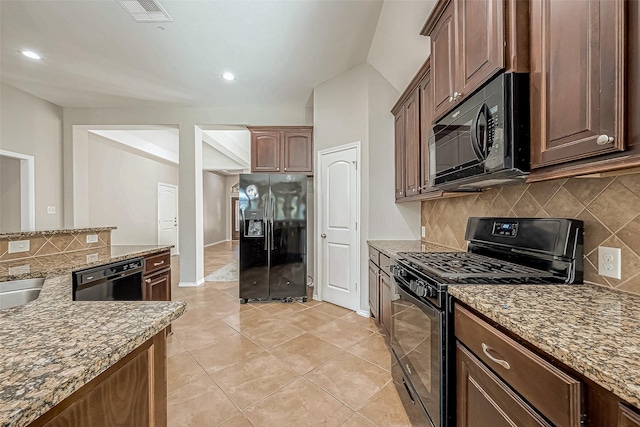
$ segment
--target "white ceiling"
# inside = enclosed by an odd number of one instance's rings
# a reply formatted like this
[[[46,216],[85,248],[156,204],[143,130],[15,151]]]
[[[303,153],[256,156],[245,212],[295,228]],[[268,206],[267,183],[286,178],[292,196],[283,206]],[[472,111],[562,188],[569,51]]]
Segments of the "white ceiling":
[[[366,61],[383,4],[382,0],[291,0],[287,1],[205,0],[196,1],[168,0],[160,1],[174,21],[165,23],[136,23],[115,0],[1,0],[1,81],[64,107],[185,106],[233,106],[307,105],[315,86],[361,63]],[[42,55],[43,61],[28,60],[18,52],[23,49],[31,49]],[[220,74],[225,71],[232,71],[239,77],[233,82],[222,81]]]
[[[159,0],[174,21],[165,23],[136,23],[115,0],[0,0],[0,80],[62,107],[227,107],[231,108],[285,106],[301,108],[311,105],[313,88],[363,62],[368,61],[401,93],[429,53],[428,39],[419,35],[419,31],[437,0]],[[249,168],[249,131],[230,130],[203,130],[203,169],[230,173]],[[163,127],[114,127],[93,130],[100,135],[173,163],[178,163],[178,129]],[[29,60],[19,53],[24,49],[34,50],[42,56],[42,61]],[[219,78],[223,71],[233,71],[239,78],[229,83]]]

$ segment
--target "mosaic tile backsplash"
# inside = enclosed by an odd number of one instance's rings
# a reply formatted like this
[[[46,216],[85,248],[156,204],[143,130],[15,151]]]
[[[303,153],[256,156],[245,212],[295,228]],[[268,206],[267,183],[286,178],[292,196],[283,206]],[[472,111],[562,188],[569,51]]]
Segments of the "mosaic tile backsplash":
[[[421,225],[426,227],[426,237],[421,240],[461,250],[467,250],[464,235],[468,216],[547,217],[562,217],[583,220],[585,225],[584,253],[585,282],[616,288],[640,294],[640,174],[604,178],[575,178],[501,187],[466,196],[421,202]],[[597,274],[597,246],[617,247],[622,249],[622,280],[606,278]]]
[[[6,261],[19,259],[80,251],[88,249],[101,248],[110,246],[111,230],[106,231],[66,232],[58,232],[54,234],[17,236],[13,237],[4,237],[0,238],[0,261]],[[18,240],[30,240],[30,251],[8,254],[8,242]],[[86,243],[86,239],[87,235],[98,235],[98,241],[94,243]]]

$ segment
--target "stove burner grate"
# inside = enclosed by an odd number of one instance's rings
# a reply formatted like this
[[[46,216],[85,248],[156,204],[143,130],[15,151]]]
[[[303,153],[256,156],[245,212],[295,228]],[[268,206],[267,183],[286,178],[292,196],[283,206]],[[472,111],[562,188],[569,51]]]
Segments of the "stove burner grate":
[[[398,254],[408,261],[440,277],[451,279],[484,278],[490,279],[531,278],[553,277],[553,273],[489,257],[468,252],[405,252]]]

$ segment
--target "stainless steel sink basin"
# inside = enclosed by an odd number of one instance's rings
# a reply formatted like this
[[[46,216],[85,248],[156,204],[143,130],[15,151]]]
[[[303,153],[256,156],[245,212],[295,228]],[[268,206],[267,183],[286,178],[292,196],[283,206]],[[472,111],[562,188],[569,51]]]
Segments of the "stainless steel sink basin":
[[[38,278],[34,279],[28,279],[12,281],[0,282],[0,310],[22,305],[32,301],[38,298],[44,282],[44,278]]]

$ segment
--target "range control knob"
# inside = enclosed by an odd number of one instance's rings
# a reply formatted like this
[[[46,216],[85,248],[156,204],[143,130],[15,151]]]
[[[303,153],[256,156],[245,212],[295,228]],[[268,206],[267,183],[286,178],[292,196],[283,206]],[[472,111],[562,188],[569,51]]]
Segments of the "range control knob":
[[[426,289],[426,296],[430,298],[436,297],[437,293],[436,289],[430,286],[427,286]]]
[[[425,297],[427,293],[427,289],[428,289],[422,281],[418,281],[415,292],[417,296],[421,297]]]

